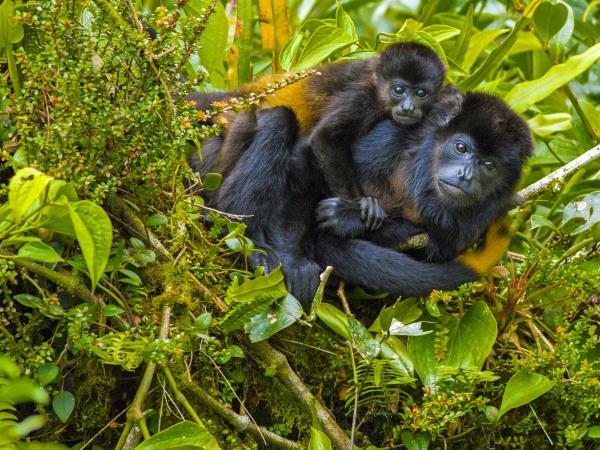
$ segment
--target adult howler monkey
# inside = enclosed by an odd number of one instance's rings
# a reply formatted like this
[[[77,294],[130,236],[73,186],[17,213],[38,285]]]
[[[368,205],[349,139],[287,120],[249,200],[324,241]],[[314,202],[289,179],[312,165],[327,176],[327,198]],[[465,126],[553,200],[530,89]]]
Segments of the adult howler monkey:
[[[439,56],[428,47],[415,43],[397,43],[386,48],[380,55],[368,60],[340,62],[317,67],[321,75],[308,78],[287,86],[264,99],[262,107],[287,106],[294,112],[299,124],[299,134],[308,136],[308,141],[325,181],[334,195],[345,199],[360,200],[363,218],[368,229],[378,229],[385,215],[375,196],[365,196],[357,177],[351,154],[351,148],[358,138],[364,135],[379,121],[389,118],[409,132],[428,115],[429,111],[438,98],[446,70]],[[230,96],[253,92],[265,87],[265,83],[285,75],[275,75],[264,80],[249,84],[232,93],[212,94],[193,94],[189,97],[195,101],[199,109],[207,108],[212,100],[222,100]],[[227,173],[239,156],[239,145],[224,146],[218,161],[220,172]],[[453,86],[443,90],[448,110],[457,109],[461,99]],[[239,119],[245,123],[249,121],[247,112]],[[439,114],[438,118],[443,122],[446,116]],[[248,125],[237,129],[248,130]]]
[[[271,268],[281,261],[290,291],[303,302],[311,301],[322,266],[333,265],[338,276],[348,282],[374,291],[388,291],[397,295],[425,295],[434,289],[452,289],[465,282],[475,280],[495,264],[504,250],[508,239],[497,229],[493,229],[483,248],[458,260],[450,261],[478,238],[490,224],[510,208],[513,191],[532,146],[531,137],[525,122],[499,99],[485,94],[467,94],[457,115],[445,126],[427,124],[410,137],[390,121],[381,122],[353,147],[353,157],[359,171],[359,180],[366,193],[378,193],[388,214],[380,230],[368,231],[360,218],[361,206],[358,201],[327,199],[318,208],[319,225],[314,218],[318,202],[330,195],[312,156],[309,144],[302,138],[293,146],[299,134],[297,121],[290,110],[279,108],[258,111],[255,135],[224,183],[214,206],[225,211],[257,215],[249,237],[254,239],[255,229],[268,254],[256,262]],[[430,245],[420,254],[410,256],[392,250],[408,237],[423,230],[430,234]],[[275,195],[279,197],[278,207],[266,210],[261,218],[257,214],[256,205]]]

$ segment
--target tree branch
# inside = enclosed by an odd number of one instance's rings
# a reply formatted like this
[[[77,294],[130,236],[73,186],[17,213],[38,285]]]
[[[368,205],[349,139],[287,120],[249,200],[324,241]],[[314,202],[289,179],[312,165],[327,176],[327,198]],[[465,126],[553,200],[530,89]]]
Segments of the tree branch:
[[[216,399],[210,395],[198,385],[192,382],[185,380],[180,380],[181,385],[192,394],[195,399],[206,408],[211,410],[224,420],[231,424],[238,432],[247,432],[254,436],[259,441],[265,440],[269,448],[300,450],[305,447],[293,441],[284,438],[262,427],[255,425],[247,416],[239,415]]]

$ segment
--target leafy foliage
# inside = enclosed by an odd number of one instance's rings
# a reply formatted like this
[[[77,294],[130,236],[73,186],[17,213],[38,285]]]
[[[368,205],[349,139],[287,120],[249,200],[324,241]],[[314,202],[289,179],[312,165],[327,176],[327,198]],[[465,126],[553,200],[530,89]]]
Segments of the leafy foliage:
[[[0,62],[10,83],[0,87],[0,289],[0,364],[0,447],[23,448],[32,440],[46,448],[64,448],[42,440],[121,449],[134,423],[141,431],[140,448],[198,447],[248,449],[263,445],[260,435],[247,434],[251,420],[293,443],[321,450],[336,444],[319,422],[314,401],[311,415],[301,409],[302,400],[279,381],[286,364],[264,364],[250,342],[272,340],[310,390],[335,414],[338,422],[362,446],[426,448],[548,447],[591,448],[598,442],[600,425],[599,258],[598,162],[594,162],[514,213],[517,235],[504,268],[496,270],[487,286],[467,285],[454,292],[435,292],[427,299],[406,299],[383,307],[386,295],[340,290],[355,316],[334,306],[337,296],[322,284],[308,316],[286,291],[281,271],[249,273],[244,260],[256,250],[235,218],[204,209],[202,193],[219,188],[221,176],[211,173],[201,180],[187,169],[187,156],[225,125],[217,116],[222,111],[239,111],[280,86],[216,107],[214,113],[197,112],[184,94],[196,90],[230,89],[276,69],[295,71],[330,61],[370,58],[391,42],[414,40],[434,48],[449,67],[449,80],[465,89],[495,93],[524,115],[536,136],[538,145],[521,182],[528,186],[598,144],[600,132],[599,2],[571,1],[484,2],[372,2],[299,1],[139,0],[65,2],[5,0],[0,6]],[[310,74],[291,74],[282,85]],[[143,24],[157,31],[152,39]]]

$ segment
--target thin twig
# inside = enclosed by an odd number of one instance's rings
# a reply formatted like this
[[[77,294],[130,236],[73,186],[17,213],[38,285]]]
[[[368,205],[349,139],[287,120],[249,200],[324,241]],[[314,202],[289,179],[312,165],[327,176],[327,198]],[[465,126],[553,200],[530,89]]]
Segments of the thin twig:
[[[337,294],[342,304],[344,310],[348,315],[353,316],[352,312],[349,305],[347,298],[345,294],[345,285],[344,281],[340,281],[337,291]]]

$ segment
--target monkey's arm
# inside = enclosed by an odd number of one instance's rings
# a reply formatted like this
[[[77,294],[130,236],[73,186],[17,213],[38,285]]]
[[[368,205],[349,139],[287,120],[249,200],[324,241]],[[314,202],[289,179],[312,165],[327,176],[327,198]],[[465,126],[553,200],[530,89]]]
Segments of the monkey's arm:
[[[400,217],[386,217],[379,229],[372,231],[368,230],[367,226],[361,218],[361,207],[359,202],[333,197],[321,201],[316,212],[319,229],[343,238],[359,238],[371,241],[388,248],[395,248],[404,244],[412,236],[423,232],[423,229]]]
[[[368,90],[362,93],[343,91],[333,99],[325,114],[311,134],[309,139],[315,159],[329,188],[336,197],[355,200],[361,199],[362,217],[366,224],[368,229],[374,230],[381,226],[385,214],[376,198],[364,196],[352,158],[352,149],[358,137],[366,134],[373,125],[384,117],[383,110],[378,106],[379,101],[375,93]]]

